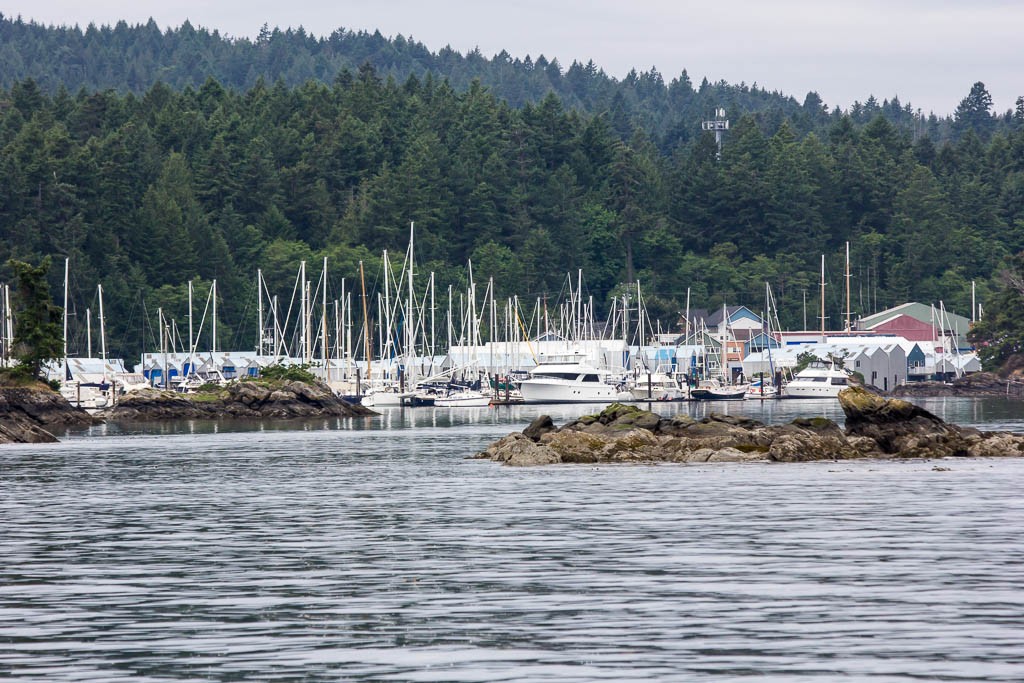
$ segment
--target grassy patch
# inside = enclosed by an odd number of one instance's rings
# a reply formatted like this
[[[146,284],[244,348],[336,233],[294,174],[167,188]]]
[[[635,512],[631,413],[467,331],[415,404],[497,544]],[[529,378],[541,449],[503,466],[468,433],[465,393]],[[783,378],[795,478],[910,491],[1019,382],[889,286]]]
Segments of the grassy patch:
[[[20,366],[16,366],[9,368],[0,368],[0,388],[20,388],[33,389],[43,391],[55,391],[59,389],[59,383],[55,386],[42,381],[21,370]]]

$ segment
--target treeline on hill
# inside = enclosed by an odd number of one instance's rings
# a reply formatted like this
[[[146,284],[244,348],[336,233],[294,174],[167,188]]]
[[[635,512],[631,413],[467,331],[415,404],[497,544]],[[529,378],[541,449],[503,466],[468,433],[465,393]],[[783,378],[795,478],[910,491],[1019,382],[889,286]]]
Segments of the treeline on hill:
[[[809,326],[814,328],[820,254],[827,257],[830,326],[840,318],[844,244],[851,242],[854,313],[868,313],[904,300],[943,301],[948,309],[969,312],[970,282],[977,279],[980,301],[1005,258],[1024,249],[1024,113],[985,141],[972,131],[938,148],[927,135],[914,139],[880,116],[860,127],[848,116],[839,117],[824,135],[797,136],[788,120],[771,129],[750,114],[734,122],[719,162],[714,139],[704,133],[665,156],[641,128],[623,142],[606,115],[583,116],[550,94],[537,104],[513,108],[476,83],[463,93],[430,77],[397,83],[366,65],[356,73],[342,71],[330,86],[312,81],[293,89],[280,82],[235,93],[210,79],[197,89],[153,85],[142,97],[105,92],[48,95],[29,80],[0,93],[0,262],[68,256],[72,275],[73,353],[84,353],[84,308],[96,309],[94,285],[102,281],[112,350],[130,359],[158,344],[153,328],[157,307],[183,321],[188,280],[201,277],[197,307],[210,280],[218,279],[222,347],[251,348],[255,345],[255,271],[262,267],[272,290],[287,298],[300,260],[314,264],[327,255],[336,294],[343,276],[353,290],[362,259],[371,280],[380,278],[381,249],[400,257],[406,246],[409,222],[415,221],[419,272],[436,271],[440,289],[465,282],[467,259],[479,283],[493,276],[500,295],[516,293],[525,299],[557,295],[566,272],[582,268],[587,288],[603,313],[611,296],[639,278],[653,314],[669,325],[691,289],[693,306],[744,303],[759,308],[767,280],[778,300],[784,325],[802,327],[804,293],[811,302]],[[59,267],[50,282],[60,288]]]
[[[830,111],[815,92],[808,93],[802,103],[792,97],[753,85],[703,81],[695,87],[685,69],[667,83],[657,69],[630,72],[622,81],[610,77],[594,63],[573,62],[568,68],[543,56],[516,58],[503,51],[489,58],[475,50],[463,55],[447,46],[435,53],[410,37],[387,38],[378,33],[337,29],[326,37],[316,37],[301,28],[282,30],[265,26],[255,39],[235,38],[186,23],[162,31],[152,19],[146,25],[129,25],[122,20],[114,26],[62,27],[46,26],[0,15],[0,88],[32,78],[46,93],[107,90],[141,95],[159,81],[176,90],[199,87],[211,77],[227,89],[248,90],[260,79],[296,87],[313,80],[331,84],[337,72],[370,64],[382,78],[392,77],[401,84],[412,75],[422,81],[429,73],[437,80],[447,80],[456,91],[463,92],[476,80],[514,108],[539,101],[553,91],[566,108],[592,114],[607,112],[608,124],[621,140],[628,141],[634,128],[643,128],[663,154],[671,154],[679,144],[693,141],[700,129],[693,124],[721,106],[734,120],[744,113],[756,113],[766,130],[775,130],[785,119],[799,137],[814,131],[821,137],[845,114],[860,126],[880,115],[902,131],[940,143],[972,130],[982,138],[1012,128],[1012,112],[977,116],[976,102],[949,118],[918,110],[894,97],[880,102],[873,96],[852,105],[848,112]],[[1018,99],[1018,109],[1024,109],[1024,99]]]

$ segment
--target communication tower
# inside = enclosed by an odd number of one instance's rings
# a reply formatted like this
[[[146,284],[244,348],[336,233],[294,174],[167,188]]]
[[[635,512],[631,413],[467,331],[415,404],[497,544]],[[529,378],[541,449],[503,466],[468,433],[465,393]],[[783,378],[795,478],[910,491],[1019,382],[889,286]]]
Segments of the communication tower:
[[[720,160],[722,148],[722,143],[725,131],[729,130],[729,121],[725,118],[726,113],[724,108],[716,108],[714,116],[714,119],[702,121],[702,129],[708,131],[714,131],[716,143],[718,149],[716,158]]]

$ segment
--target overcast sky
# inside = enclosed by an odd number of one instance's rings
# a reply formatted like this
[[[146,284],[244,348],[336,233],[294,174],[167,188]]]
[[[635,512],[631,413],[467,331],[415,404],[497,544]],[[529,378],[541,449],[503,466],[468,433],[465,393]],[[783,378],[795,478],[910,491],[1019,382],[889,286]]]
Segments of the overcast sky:
[[[463,53],[477,46],[488,58],[503,49],[516,57],[545,55],[567,67],[575,60],[592,60],[609,74],[619,79],[633,67],[643,71],[655,66],[667,82],[685,69],[696,84],[705,76],[712,81],[747,82],[803,99],[808,90],[816,90],[828,105],[846,107],[873,94],[880,100],[898,96],[901,103],[939,114],[951,113],[977,80],[985,83],[999,112],[1012,108],[1018,95],[1024,95],[1024,2],[1015,0],[731,0],[727,2],[682,0],[417,0],[170,0],[159,2],[115,0],[4,0],[0,12],[49,24],[142,23],[152,16],[162,28],[179,26],[184,20],[237,37],[254,37],[264,23],[282,28],[303,26],[314,35],[327,35],[337,28],[379,30],[386,36],[412,36],[434,52],[447,45]]]

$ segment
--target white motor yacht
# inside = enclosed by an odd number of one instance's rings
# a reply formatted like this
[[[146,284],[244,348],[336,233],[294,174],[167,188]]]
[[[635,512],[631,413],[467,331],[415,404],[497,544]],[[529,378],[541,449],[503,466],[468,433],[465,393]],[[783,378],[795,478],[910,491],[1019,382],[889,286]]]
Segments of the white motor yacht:
[[[582,355],[542,357],[537,367],[530,371],[528,378],[521,382],[520,389],[525,403],[581,403],[632,400],[632,395],[625,390],[608,382],[611,377],[611,373],[588,363]]]
[[[814,362],[798,373],[793,380],[786,384],[783,390],[783,396],[787,398],[836,398],[841,391],[849,386],[849,374],[846,370],[839,368],[833,363]]]
[[[414,396],[416,392],[410,391],[401,391],[396,385],[378,385],[378,386],[368,388],[361,399],[361,404],[367,407],[395,407],[404,405],[405,401]]]
[[[653,372],[641,371],[632,378],[629,384],[629,390],[634,401],[668,401],[685,400],[686,392],[672,375],[662,371],[656,370]]]

